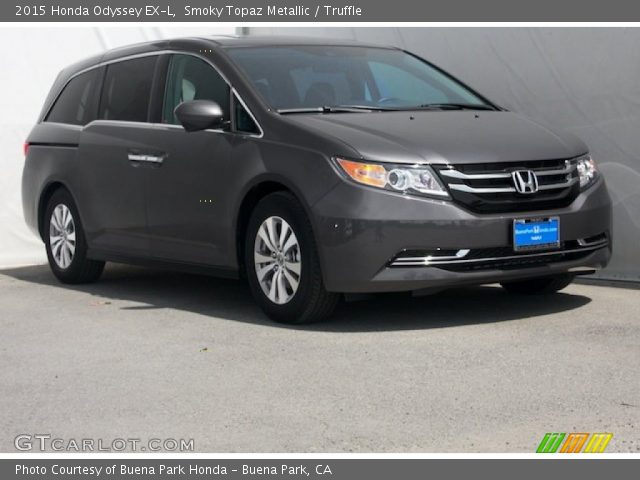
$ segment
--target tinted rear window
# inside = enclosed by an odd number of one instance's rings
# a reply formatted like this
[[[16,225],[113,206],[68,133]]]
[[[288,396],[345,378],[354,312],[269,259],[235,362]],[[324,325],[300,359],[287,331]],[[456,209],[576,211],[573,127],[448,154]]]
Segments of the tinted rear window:
[[[99,69],[94,69],[75,77],[68,83],[54,104],[45,121],[71,124],[78,125],[84,125],[94,119],[89,117],[92,109],[94,96],[93,95],[98,78]]]
[[[100,104],[99,119],[112,120],[147,122],[154,71],[157,57],[153,56],[118,62],[108,66],[105,78]]]

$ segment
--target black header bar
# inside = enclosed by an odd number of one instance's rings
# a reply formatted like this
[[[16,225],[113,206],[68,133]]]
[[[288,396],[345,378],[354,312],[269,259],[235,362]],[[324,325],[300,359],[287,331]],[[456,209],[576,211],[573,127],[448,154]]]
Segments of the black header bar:
[[[640,3],[627,0],[610,0],[606,2],[590,0],[407,0],[175,0],[15,0],[0,2],[0,21],[5,22],[257,22],[389,22],[397,23],[414,22],[640,22]]]

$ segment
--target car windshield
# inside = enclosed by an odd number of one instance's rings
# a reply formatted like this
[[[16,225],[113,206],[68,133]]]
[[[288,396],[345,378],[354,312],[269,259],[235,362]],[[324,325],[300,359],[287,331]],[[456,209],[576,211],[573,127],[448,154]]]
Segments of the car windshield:
[[[456,81],[436,68],[412,55],[400,50],[354,46],[315,46],[277,46],[228,48],[227,52],[235,63],[241,68],[265,101],[273,108],[283,113],[314,111],[334,112],[339,111],[393,110],[431,108],[467,108],[494,109],[491,105]],[[342,110],[328,107],[349,107]]]

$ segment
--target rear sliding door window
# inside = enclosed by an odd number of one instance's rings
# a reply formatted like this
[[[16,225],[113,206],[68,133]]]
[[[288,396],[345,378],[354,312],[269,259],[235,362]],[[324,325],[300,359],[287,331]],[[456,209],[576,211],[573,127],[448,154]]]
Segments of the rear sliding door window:
[[[118,62],[108,65],[105,77],[100,104],[99,119],[126,121],[143,122],[147,121],[154,72],[157,56],[152,56]]]
[[[99,75],[99,69],[94,69],[74,77],[65,87],[49,113],[45,121],[78,125],[84,125],[94,119],[90,117],[92,108],[94,104],[94,94]]]
[[[220,74],[208,63],[196,57],[188,55],[174,55],[171,60],[165,94],[163,113],[163,123],[176,124],[180,123],[174,113],[175,108],[181,103],[194,100],[210,100],[216,102],[221,107],[225,121],[230,119],[230,88]]]

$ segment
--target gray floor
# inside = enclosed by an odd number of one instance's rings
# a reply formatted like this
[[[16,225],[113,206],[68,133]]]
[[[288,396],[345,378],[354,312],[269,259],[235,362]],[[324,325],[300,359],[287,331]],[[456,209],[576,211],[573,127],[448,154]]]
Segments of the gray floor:
[[[533,452],[545,432],[614,432],[608,452],[640,452],[640,290],[574,285],[561,294],[547,298],[513,297],[494,286],[443,293],[435,297],[413,298],[403,295],[380,296],[371,301],[343,304],[331,321],[304,328],[289,328],[271,324],[254,305],[242,283],[123,267],[110,267],[102,281],[88,286],[64,287],[55,282],[45,266],[0,271],[0,452],[14,451],[13,438],[20,433],[48,433],[64,439],[93,438],[193,438],[196,451],[239,452]]]

